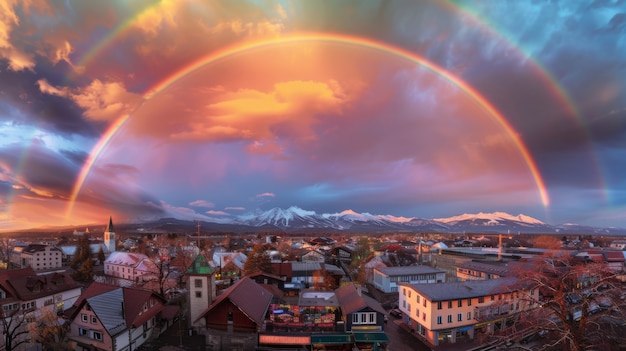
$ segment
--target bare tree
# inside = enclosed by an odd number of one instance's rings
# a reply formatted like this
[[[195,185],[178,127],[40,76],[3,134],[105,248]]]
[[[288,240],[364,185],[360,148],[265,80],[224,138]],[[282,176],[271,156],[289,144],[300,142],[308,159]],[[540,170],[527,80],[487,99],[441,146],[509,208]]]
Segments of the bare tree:
[[[579,351],[593,349],[611,348],[611,344],[623,342],[623,330],[619,330],[625,315],[626,307],[624,303],[621,283],[617,278],[617,273],[609,269],[605,262],[596,262],[574,256],[567,252],[551,257],[538,257],[531,269],[524,269],[517,272],[520,284],[524,284],[529,292],[525,298],[539,306],[526,315],[527,320],[546,333],[545,349],[558,347],[564,350]]]
[[[271,261],[270,257],[266,254],[266,249],[263,245],[257,244],[253,248],[250,252],[246,261],[243,268],[244,270],[244,276],[259,271],[270,273],[272,272]]]
[[[0,323],[5,341],[4,351],[11,351],[18,348],[22,344],[29,342],[26,316],[19,303],[4,304],[0,310]]]

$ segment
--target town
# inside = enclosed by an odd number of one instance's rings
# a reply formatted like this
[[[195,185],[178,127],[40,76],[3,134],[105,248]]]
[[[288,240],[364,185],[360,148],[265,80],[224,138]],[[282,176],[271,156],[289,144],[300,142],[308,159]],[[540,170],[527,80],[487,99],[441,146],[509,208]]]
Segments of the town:
[[[626,242],[623,238],[575,235],[413,234],[402,233],[301,235],[294,233],[253,233],[243,234],[202,232],[199,223],[197,233],[117,230],[111,217],[106,227],[45,237],[3,239],[3,268],[0,272],[0,302],[2,306],[2,345],[4,350],[436,350],[557,350],[620,350],[626,346],[624,275]]]

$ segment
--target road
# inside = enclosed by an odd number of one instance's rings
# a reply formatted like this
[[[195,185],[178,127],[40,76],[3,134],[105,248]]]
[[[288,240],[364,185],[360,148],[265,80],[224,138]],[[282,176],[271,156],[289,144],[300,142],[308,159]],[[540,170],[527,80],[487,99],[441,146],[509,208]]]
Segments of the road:
[[[399,326],[401,320],[393,316],[389,316],[389,321],[385,325],[384,331],[389,336],[390,341],[387,348],[388,351],[432,351],[429,347],[425,346],[421,341]]]

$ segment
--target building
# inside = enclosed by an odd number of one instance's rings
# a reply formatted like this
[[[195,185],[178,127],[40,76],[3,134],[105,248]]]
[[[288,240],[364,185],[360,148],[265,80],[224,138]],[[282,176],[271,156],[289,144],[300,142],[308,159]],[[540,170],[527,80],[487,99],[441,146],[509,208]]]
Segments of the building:
[[[419,265],[421,266],[411,266],[389,267],[374,268],[373,273],[373,285],[379,290],[385,293],[393,293],[398,292],[398,286],[400,282],[403,282],[412,284],[435,283],[446,282],[446,271],[441,270],[427,266]]]
[[[205,319],[200,318],[202,313],[209,307],[214,300],[216,295],[215,269],[213,268],[202,254],[198,254],[185,272],[187,278],[188,304],[188,319],[189,327],[201,334],[206,333],[206,328]]]
[[[76,253],[78,246],[76,245],[64,245],[59,247],[63,255],[62,259],[62,263],[63,267],[68,267],[72,261]],[[92,255],[92,259],[95,263],[98,259],[98,255],[101,249],[107,258],[110,253],[107,247],[102,243],[91,243],[89,245]],[[100,265],[104,262],[99,262]]]
[[[31,267],[33,270],[38,271],[49,270],[63,267],[63,256],[62,251],[58,248],[53,246],[41,244],[31,244],[26,246],[17,246],[13,248],[11,254],[10,253],[11,262],[18,267],[22,268]]]
[[[198,318],[204,320],[207,350],[254,350],[258,344],[257,338],[264,325],[265,317],[273,295],[251,279],[244,277],[222,292],[209,307],[201,311]],[[194,320],[194,325],[202,325],[198,321]],[[195,280],[197,276],[190,276],[190,280]]]
[[[535,290],[523,291],[515,287],[518,281],[513,278],[504,278],[485,280],[470,280],[463,282],[428,284],[399,283],[399,308],[403,314],[403,322],[420,335],[425,342],[433,346],[437,346],[446,343],[456,343],[475,338],[477,333],[489,334],[506,328],[507,322],[515,320],[519,313],[535,307],[529,300],[536,300],[537,296],[533,299],[529,299],[527,295],[539,294]]]
[[[370,349],[377,350],[379,344],[385,344],[389,342],[389,338],[384,332],[384,325],[386,321],[386,312],[377,301],[365,295],[361,294],[361,290],[351,283],[343,286],[335,290],[341,311],[342,320],[345,326],[345,331],[352,334],[352,339],[359,350]]]
[[[112,252],[116,251],[116,237],[114,227],[112,221],[112,217],[110,217],[109,222],[105,230],[104,235],[104,243],[108,250],[108,252]]]
[[[51,273],[38,276],[33,269],[29,267],[15,270],[0,270],[0,303],[2,310],[1,317],[11,325],[9,329],[14,329],[14,342],[30,337],[27,331],[27,324],[35,321],[41,317],[46,309],[59,315],[70,308],[79,297],[81,293],[81,287],[67,273]],[[0,348],[5,349],[5,335],[0,335]],[[6,333],[6,329],[0,327],[0,334]]]
[[[111,351],[136,349],[152,337],[158,335],[168,324],[164,316],[174,317],[170,311],[175,306],[165,306],[163,298],[148,290],[120,287],[98,283],[93,283],[81,297],[69,319],[70,323],[69,337],[72,342],[75,350],[106,350]]]
[[[136,283],[141,282],[141,280],[152,280],[153,276],[156,274],[154,265],[146,255],[138,253],[132,253],[115,251],[111,253],[106,259],[104,263],[104,272],[105,276],[119,278]]]

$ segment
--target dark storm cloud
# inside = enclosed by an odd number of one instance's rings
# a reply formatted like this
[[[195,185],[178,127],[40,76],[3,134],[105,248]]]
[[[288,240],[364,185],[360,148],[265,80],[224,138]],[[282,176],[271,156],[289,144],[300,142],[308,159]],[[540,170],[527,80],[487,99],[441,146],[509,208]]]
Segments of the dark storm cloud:
[[[35,197],[60,198],[64,198],[70,193],[78,167],[61,155],[51,150],[39,142],[34,142],[28,150],[23,149],[22,146],[14,144],[6,146],[0,149],[0,160],[8,169],[13,176],[15,184],[23,187],[32,193],[30,195]]]
[[[0,120],[4,120],[17,125],[31,125],[45,131],[70,137],[74,135],[81,135],[93,138],[99,134],[103,126],[87,122],[82,116],[82,111],[74,104],[65,98],[41,93],[36,82],[40,79],[44,78],[55,82],[61,79],[56,73],[48,75],[48,71],[53,73],[56,69],[38,60],[35,73],[29,70],[17,71],[6,69],[0,69],[0,116]],[[11,106],[10,110],[6,105]]]

